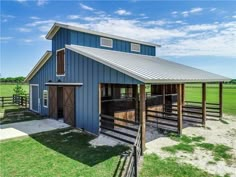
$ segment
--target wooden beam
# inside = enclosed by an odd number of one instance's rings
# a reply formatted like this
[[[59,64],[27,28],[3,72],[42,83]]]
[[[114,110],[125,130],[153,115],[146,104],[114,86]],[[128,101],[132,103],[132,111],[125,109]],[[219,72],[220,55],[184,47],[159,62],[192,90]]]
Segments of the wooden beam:
[[[184,106],[185,102],[185,84],[182,84],[182,103]]]
[[[205,128],[206,122],[206,83],[202,83],[202,124]]]
[[[183,124],[182,115],[182,86],[183,85],[179,84],[177,86],[177,105],[178,121],[178,132],[181,136],[182,133],[182,129],[183,127],[182,122]]]
[[[141,128],[141,155],[143,155],[144,149],[145,151],[146,137],[146,108],[145,99],[146,101],[145,85],[143,84],[141,85],[140,86],[140,103],[139,108],[140,112]]]
[[[139,108],[138,110],[139,104],[139,100],[138,89],[138,85],[134,85],[132,86],[133,88],[133,96],[135,99],[135,121],[139,121],[140,123],[139,116],[139,111],[138,113]]]
[[[221,81],[219,84],[219,105],[220,111],[219,109],[220,115],[220,119],[222,119],[223,115],[223,84]]]
[[[101,131],[100,125],[101,127],[101,120],[100,122],[101,118],[101,115],[100,117],[101,113],[101,104],[102,90],[102,85],[101,82],[98,86],[98,93],[99,91],[98,96],[98,100],[99,108],[98,106],[99,110],[99,135]]]
[[[162,100],[163,108],[163,112],[165,112],[165,92],[166,86],[164,85],[162,85]]]

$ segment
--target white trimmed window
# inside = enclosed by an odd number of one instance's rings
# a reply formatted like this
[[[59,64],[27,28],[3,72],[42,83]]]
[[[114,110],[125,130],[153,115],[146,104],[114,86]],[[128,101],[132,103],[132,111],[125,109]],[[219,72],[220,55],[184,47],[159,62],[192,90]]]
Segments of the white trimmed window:
[[[136,52],[140,52],[140,47],[141,49],[140,44],[131,43],[131,51]]]
[[[46,107],[47,109],[48,105],[48,91],[47,90],[43,90],[43,107]]]
[[[108,38],[100,37],[100,46],[105,47],[107,47],[112,48],[113,46],[113,40]]]

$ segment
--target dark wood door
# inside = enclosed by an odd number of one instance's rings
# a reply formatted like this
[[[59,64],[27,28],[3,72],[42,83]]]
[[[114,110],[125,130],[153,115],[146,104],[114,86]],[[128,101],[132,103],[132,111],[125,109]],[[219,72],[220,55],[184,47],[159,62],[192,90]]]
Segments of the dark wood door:
[[[64,119],[65,123],[66,123],[74,127],[75,127],[75,91],[74,87],[66,86],[67,87],[63,87],[63,103]]]
[[[49,117],[53,118],[57,118],[58,117],[58,113],[57,100],[57,86],[49,86]]]

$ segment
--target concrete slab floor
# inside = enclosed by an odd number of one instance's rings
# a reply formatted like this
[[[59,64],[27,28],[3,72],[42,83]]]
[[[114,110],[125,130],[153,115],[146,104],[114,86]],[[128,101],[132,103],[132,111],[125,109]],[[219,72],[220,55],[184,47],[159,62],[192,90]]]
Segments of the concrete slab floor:
[[[56,120],[50,119],[44,119],[40,120],[36,120],[20,122],[7,124],[0,125],[0,141],[7,140],[9,139],[22,137],[37,133],[54,130],[62,128],[66,128],[71,126],[70,125],[60,122]]]

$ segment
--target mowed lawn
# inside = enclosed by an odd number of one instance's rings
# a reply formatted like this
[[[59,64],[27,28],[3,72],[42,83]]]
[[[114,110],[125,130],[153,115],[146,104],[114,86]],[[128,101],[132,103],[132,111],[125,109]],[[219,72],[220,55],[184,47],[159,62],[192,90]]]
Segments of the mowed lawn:
[[[223,84],[223,112],[226,114],[236,115],[236,85]],[[187,84],[186,87],[185,91],[186,97],[186,101],[201,101],[202,97],[202,89],[200,84]],[[214,84],[207,84],[207,91],[206,95],[207,99],[207,102],[212,103],[218,103],[219,101],[219,89],[218,85]]]
[[[0,156],[0,176],[14,177],[19,176],[26,177],[30,176],[37,177],[49,177],[53,176],[62,177],[72,177],[79,176],[90,177],[94,176],[103,177],[108,177],[120,173],[118,166],[120,159],[122,153],[128,150],[128,147],[119,145],[114,147],[104,146],[92,147],[88,142],[94,138],[94,136],[75,131],[75,129],[65,129],[63,130],[58,130],[39,134],[26,138],[4,142],[0,142],[0,147],[1,151]]]
[[[14,93],[14,89],[16,86],[16,84],[6,84],[0,83],[0,96],[12,96]],[[27,95],[29,92],[29,85],[27,84],[19,84],[25,91]]]

